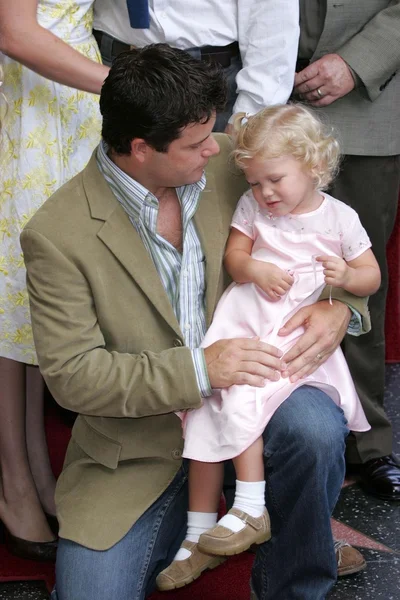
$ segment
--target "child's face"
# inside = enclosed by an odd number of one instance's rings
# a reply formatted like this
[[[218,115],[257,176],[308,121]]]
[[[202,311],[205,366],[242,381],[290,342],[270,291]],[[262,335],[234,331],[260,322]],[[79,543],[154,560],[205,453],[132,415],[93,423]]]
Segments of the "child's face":
[[[283,216],[289,213],[297,214],[309,212],[318,208],[322,200],[321,195],[315,189],[311,172],[298,161],[291,156],[284,156],[270,159],[255,158],[247,160],[243,170],[247,180],[251,186],[254,197],[261,208],[266,209],[274,216]]]

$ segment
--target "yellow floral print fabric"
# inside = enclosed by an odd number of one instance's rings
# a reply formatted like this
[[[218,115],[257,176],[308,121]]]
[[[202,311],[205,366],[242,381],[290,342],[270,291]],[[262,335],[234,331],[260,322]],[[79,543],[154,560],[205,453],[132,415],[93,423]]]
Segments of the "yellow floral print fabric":
[[[2,124],[2,133],[0,145],[0,356],[31,364],[37,364],[30,321],[28,294],[26,290],[26,274],[19,238],[22,229],[35,212],[52,193],[84,168],[100,138],[100,117],[97,96],[63,86],[42,77],[0,53],[0,59],[4,72],[4,82],[2,88],[7,102],[0,98],[0,117]],[[99,51],[92,35],[93,1],[85,0],[72,1],[38,0],[38,22],[93,61],[100,61]]]

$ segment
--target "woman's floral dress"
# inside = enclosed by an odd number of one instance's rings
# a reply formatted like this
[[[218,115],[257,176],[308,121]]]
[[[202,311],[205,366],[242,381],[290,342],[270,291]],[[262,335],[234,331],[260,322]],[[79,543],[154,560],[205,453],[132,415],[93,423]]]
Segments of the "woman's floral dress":
[[[19,236],[24,226],[43,202],[63,184],[84,168],[100,138],[100,117],[98,103],[98,96],[70,88],[48,80],[0,53],[0,62],[4,71],[4,81],[1,90],[5,95],[0,100],[0,116],[2,127],[0,150],[0,357],[5,357],[29,364],[37,364],[30,322],[29,304],[25,280],[26,274]],[[87,57],[97,62],[101,60],[92,32],[93,1],[85,0],[38,0],[38,23],[72,46]]]

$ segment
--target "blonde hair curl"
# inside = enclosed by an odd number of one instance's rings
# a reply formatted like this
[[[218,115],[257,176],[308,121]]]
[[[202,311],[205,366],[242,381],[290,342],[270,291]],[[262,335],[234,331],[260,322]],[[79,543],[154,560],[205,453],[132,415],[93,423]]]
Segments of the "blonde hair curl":
[[[249,118],[245,113],[237,113],[233,123],[235,134],[235,146],[232,155],[237,167],[244,169],[247,161],[253,158],[264,159],[275,158],[287,155],[292,156],[303,164],[310,172],[315,182],[315,189],[325,189],[338,173],[340,158],[340,150],[338,142],[329,130],[311,110],[300,104],[291,103],[267,107]]]

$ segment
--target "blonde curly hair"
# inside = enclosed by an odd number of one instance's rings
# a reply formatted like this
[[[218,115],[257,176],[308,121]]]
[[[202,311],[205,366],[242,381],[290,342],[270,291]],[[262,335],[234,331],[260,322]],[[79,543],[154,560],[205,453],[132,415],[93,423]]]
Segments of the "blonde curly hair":
[[[339,144],[331,132],[316,116],[312,111],[300,104],[290,103],[285,105],[269,106],[252,116],[248,116],[244,113],[238,113],[234,121],[235,145],[232,155],[237,166],[242,169],[246,167],[246,161],[255,158],[274,158],[290,155],[302,163],[310,171],[315,182],[315,189],[325,189],[338,173],[340,158],[340,151]]]

